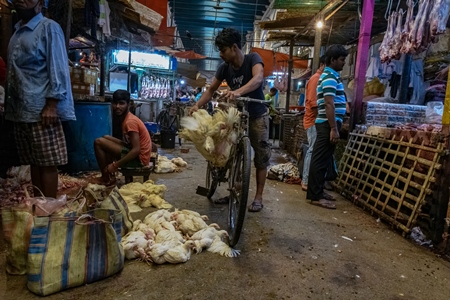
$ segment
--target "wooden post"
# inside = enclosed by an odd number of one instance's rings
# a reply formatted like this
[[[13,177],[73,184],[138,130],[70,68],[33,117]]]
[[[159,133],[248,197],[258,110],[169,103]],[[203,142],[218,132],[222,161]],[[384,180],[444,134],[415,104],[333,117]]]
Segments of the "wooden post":
[[[287,89],[286,96],[286,101],[285,105],[286,113],[290,112],[289,111],[290,100],[291,88],[291,76],[293,65],[293,51],[295,40],[296,39],[291,39],[290,44],[289,52],[288,69]]]
[[[322,33],[322,28],[318,28],[316,25],[315,37],[314,44],[314,48],[312,64],[312,73],[310,74],[315,74],[319,66],[319,63],[321,51]]]
[[[355,125],[361,123],[362,107],[362,101],[364,90],[365,80],[366,82],[365,76],[367,69],[368,57],[370,42],[375,0],[365,0],[363,3],[363,9],[361,21],[357,55],[355,76],[354,99],[352,105],[350,124],[350,131],[354,129]]]

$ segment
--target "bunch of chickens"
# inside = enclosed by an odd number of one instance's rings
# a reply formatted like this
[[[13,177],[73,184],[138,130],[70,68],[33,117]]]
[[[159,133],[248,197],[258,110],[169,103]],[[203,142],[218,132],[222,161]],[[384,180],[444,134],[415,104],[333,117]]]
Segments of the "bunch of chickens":
[[[232,249],[223,240],[229,236],[225,230],[221,230],[217,224],[213,223],[209,225],[204,221],[209,219],[207,216],[202,216],[198,213],[190,210],[176,210],[173,212],[164,209],[160,209],[147,215],[143,221],[139,220],[134,221],[133,226],[133,230],[124,236],[121,242],[127,259],[134,259],[161,264],[168,262],[173,264],[185,262],[190,259],[192,251],[199,253],[204,249],[210,252],[219,254],[228,257],[235,257],[240,254],[239,250]]]
[[[167,188],[165,185],[159,185],[155,184],[151,179],[143,183],[137,182],[132,182],[125,185],[120,188],[119,191],[122,197],[123,197],[127,204],[130,212],[138,212],[142,210],[141,208],[149,207],[152,206],[161,209],[169,209],[173,206],[164,200],[164,195]]]
[[[237,143],[237,133],[235,129],[235,124],[239,123],[240,113],[235,107],[230,107],[225,110],[220,109],[212,116],[205,110],[201,109],[196,112],[190,117],[185,117],[181,119],[181,125],[183,129],[180,133],[180,137],[184,138],[193,142],[197,150],[209,161],[215,166],[222,167],[226,165],[233,145]]]
[[[169,159],[168,157],[160,155],[158,158],[157,164],[155,168],[155,173],[159,174],[164,173],[166,173],[181,172],[181,168],[186,167],[187,167],[187,162],[185,161],[180,157]]]

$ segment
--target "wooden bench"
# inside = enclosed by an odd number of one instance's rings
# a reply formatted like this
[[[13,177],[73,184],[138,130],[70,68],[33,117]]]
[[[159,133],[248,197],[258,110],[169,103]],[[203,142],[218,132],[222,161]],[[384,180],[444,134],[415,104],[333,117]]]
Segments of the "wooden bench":
[[[140,168],[120,168],[120,172],[122,173],[125,178],[125,183],[127,184],[133,181],[133,177],[136,176],[142,176],[143,178],[143,182],[145,182],[150,179],[149,178],[150,174],[153,172],[157,162],[158,158],[158,152],[156,144],[152,143],[152,151],[150,159],[150,163],[149,166]]]

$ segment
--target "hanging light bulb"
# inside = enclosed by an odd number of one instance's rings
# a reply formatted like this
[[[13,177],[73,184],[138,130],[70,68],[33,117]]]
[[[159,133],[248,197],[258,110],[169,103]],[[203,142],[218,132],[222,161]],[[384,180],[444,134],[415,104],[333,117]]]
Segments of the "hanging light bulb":
[[[316,27],[320,29],[323,27],[323,23],[320,19],[316,24]]]

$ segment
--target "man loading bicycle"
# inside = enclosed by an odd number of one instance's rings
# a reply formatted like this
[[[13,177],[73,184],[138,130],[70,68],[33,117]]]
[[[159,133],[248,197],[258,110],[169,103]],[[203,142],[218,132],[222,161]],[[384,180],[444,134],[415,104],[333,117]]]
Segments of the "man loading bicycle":
[[[204,92],[196,104],[191,108],[190,113],[191,114],[210,101],[214,93],[219,87],[222,81],[226,80],[231,90],[223,93],[220,100],[234,100],[239,97],[247,97],[264,100],[263,85],[264,80],[263,71],[264,66],[261,57],[256,53],[244,54],[241,49],[241,37],[238,31],[232,28],[227,28],[220,31],[215,40],[215,45],[220,52],[220,57],[225,61],[219,67],[211,84],[208,89]],[[269,143],[269,118],[267,105],[262,103],[250,102],[247,109],[249,113],[249,136],[251,145],[255,152],[254,163],[256,170],[256,180],[257,186],[254,200],[248,208],[248,212],[258,212],[262,210],[263,192],[265,184],[267,170],[271,153],[271,147]]]

